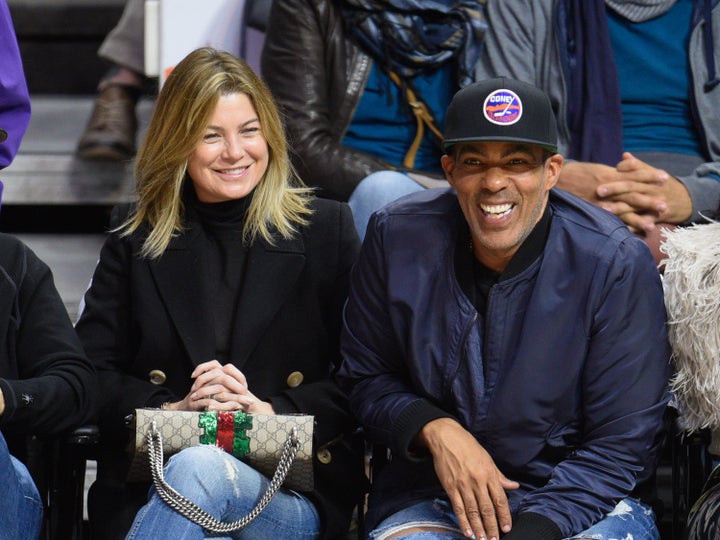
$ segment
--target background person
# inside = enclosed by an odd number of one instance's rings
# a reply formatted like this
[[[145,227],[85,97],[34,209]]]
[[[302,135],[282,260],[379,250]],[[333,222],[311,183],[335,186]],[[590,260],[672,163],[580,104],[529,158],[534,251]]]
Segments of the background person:
[[[444,170],[452,189],[429,190],[389,204],[372,218],[359,260],[353,270],[342,339],[343,362],[337,376],[369,438],[391,449],[393,457],[374,478],[366,520],[371,539],[459,539],[464,537],[551,540],[567,538],[660,538],[648,500],[662,440],[663,415],[667,403],[670,352],[660,278],[648,247],[612,215],[561,190],[553,190],[564,162],[557,145],[555,120],[547,96],[532,85],[500,77],[475,83],[458,92],[447,110]]]
[[[147,501],[147,484],[126,484],[128,457],[123,451],[133,434],[124,421],[137,407],[161,407],[173,410],[242,410],[252,413],[306,413],[316,416],[314,450],[331,458],[322,462],[314,458],[315,491],[301,494],[282,489],[262,515],[283,514],[274,536],[293,539],[296,525],[301,523],[310,536],[334,537],[346,533],[358,495],[362,456],[355,456],[344,438],[357,425],[347,408],[346,398],[329,377],[339,359],[339,333],[350,268],[360,247],[348,205],[315,198],[292,171],[282,124],[269,90],[245,62],[230,54],[206,48],[192,52],[177,65],[163,85],[136,161],[138,205],[118,211],[127,218],[107,238],[85,300],[86,305],[76,327],[90,357],[97,367],[101,396],[99,425],[102,444],[97,480],[91,488],[88,505],[92,532],[103,539],[126,535],[138,509]],[[208,511],[219,506],[225,511],[217,518],[231,522],[257,503],[250,486],[269,482],[260,473],[212,447],[201,447],[202,459],[184,459],[181,452],[166,468],[167,481]],[[137,537],[163,538],[171,531],[184,531],[185,537],[204,537],[204,532],[153,496],[132,531]],[[260,518],[243,531],[268,538]],[[218,490],[202,492],[202,481],[219,476]],[[235,482],[225,476],[225,464],[239,472]]]
[[[0,402],[0,473],[3,479],[3,495],[0,499],[0,536],[8,540],[38,538],[42,523],[43,501],[26,466],[29,435],[48,438],[65,433],[93,419],[95,411],[95,388],[94,371],[82,348],[66,309],[55,287],[50,269],[24,244],[14,236],[0,233],[0,321]]]
[[[26,245],[12,235],[0,234],[0,376],[0,474],[3,480],[3,494],[0,498],[0,536],[9,540],[38,538],[42,526],[43,500],[23,460],[27,458],[28,436],[52,437],[89,421],[94,412],[94,372],[74,331],[66,309],[55,287],[50,269]],[[5,0],[0,1],[0,170],[10,164],[17,152],[30,119],[30,101],[12,20]]]
[[[138,124],[136,113],[136,105],[142,95],[147,80],[144,73],[144,0],[127,0],[120,21],[107,36],[101,45],[97,55],[113,64],[98,84],[98,92],[91,115],[77,146],[77,157],[89,160],[124,161],[131,159],[135,155]]]
[[[446,186],[439,163],[445,109],[455,91],[471,81],[473,67],[477,61],[485,29],[482,9],[484,0],[274,0],[271,12],[262,57],[262,73],[286,116],[290,138],[295,149],[294,161],[301,175],[312,186],[319,187],[321,196],[349,202],[359,234],[362,238],[371,212],[405,194],[429,187]]]
[[[0,76],[0,169],[7,167],[13,160],[16,155],[30,120],[31,110],[29,95],[18,45],[12,20],[6,0],[0,0],[0,63],[3,67]],[[2,192],[2,186],[0,182],[0,196]]]
[[[549,95],[559,122],[559,150],[572,161],[564,167],[557,185],[616,214],[635,231],[653,232],[657,222],[680,224],[705,221],[701,214],[714,211],[720,204],[720,92],[717,73],[720,51],[720,4],[702,0],[645,0],[634,2],[615,0],[487,0],[488,31],[476,78],[508,76],[535,84]]]

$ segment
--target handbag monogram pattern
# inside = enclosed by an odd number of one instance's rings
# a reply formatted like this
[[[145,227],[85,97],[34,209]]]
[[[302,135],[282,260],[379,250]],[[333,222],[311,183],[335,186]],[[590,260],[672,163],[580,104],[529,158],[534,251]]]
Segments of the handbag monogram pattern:
[[[313,490],[312,443],[314,417],[310,415],[263,415],[247,414],[241,411],[228,412],[212,411],[173,411],[149,408],[136,409],[135,449],[127,481],[151,481],[151,473],[148,458],[147,435],[153,421],[162,438],[163,455],[167,458],[183,449],[201,444],[218,446],[251,466],[271,479],[276,470],[288,436],[295,428],[300,445],[284,483],[286,487],[300,491]]]

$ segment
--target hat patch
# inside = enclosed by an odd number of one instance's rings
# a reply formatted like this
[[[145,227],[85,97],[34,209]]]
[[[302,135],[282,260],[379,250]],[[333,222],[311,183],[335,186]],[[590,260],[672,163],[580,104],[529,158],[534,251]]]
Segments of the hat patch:
[[[492,123],[499,125],[511,125],[519,121],[522,115],[523,111],[522,103],[519,97],[515,92],[505,89],[498,89],[489,94],[485,100],[483,107],[484,116]]]

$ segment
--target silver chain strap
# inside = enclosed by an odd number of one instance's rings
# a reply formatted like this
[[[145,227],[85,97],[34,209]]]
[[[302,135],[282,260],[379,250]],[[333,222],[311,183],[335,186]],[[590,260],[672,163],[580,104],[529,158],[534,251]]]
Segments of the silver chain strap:
[[[164,455],[161,434],[153,420],[148,431],[146,439],[149,451],[149,460],[154,484],[158,494],[165,503],[188,519],[213,533],[228,533],[237,531],[247,526],[259,515],[270,502],[284,481],[300,447],[300,443],[297,432],[297,428],[293,426],[284,444],[280,460],[268,487],[258,503],[247,515],[231,523],[226,523],[218,520],[171,487],[164,479],[163,470]]]

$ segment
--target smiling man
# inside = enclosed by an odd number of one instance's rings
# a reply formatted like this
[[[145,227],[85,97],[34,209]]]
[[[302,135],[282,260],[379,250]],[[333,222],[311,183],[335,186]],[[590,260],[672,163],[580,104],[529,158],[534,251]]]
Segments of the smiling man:
[[[557,128],[548,97],[535,87],[503,77],[476,83],[458,92],[447,110],[442,165],[451,188],[427,190],[390,204],[373,216],[351,283],[342,344],[344,360],[336,378],[349,395],[351,406],[371,439],[390,448],[393,457],[375,477],[367,517],[371,539],[476,539],[659,538],[651,506],[654,473],[662,438],[662,417],[668,400],[669,350],[661,284],[650,250],[613,215],[555,188],[564,161],[557,152]]]

